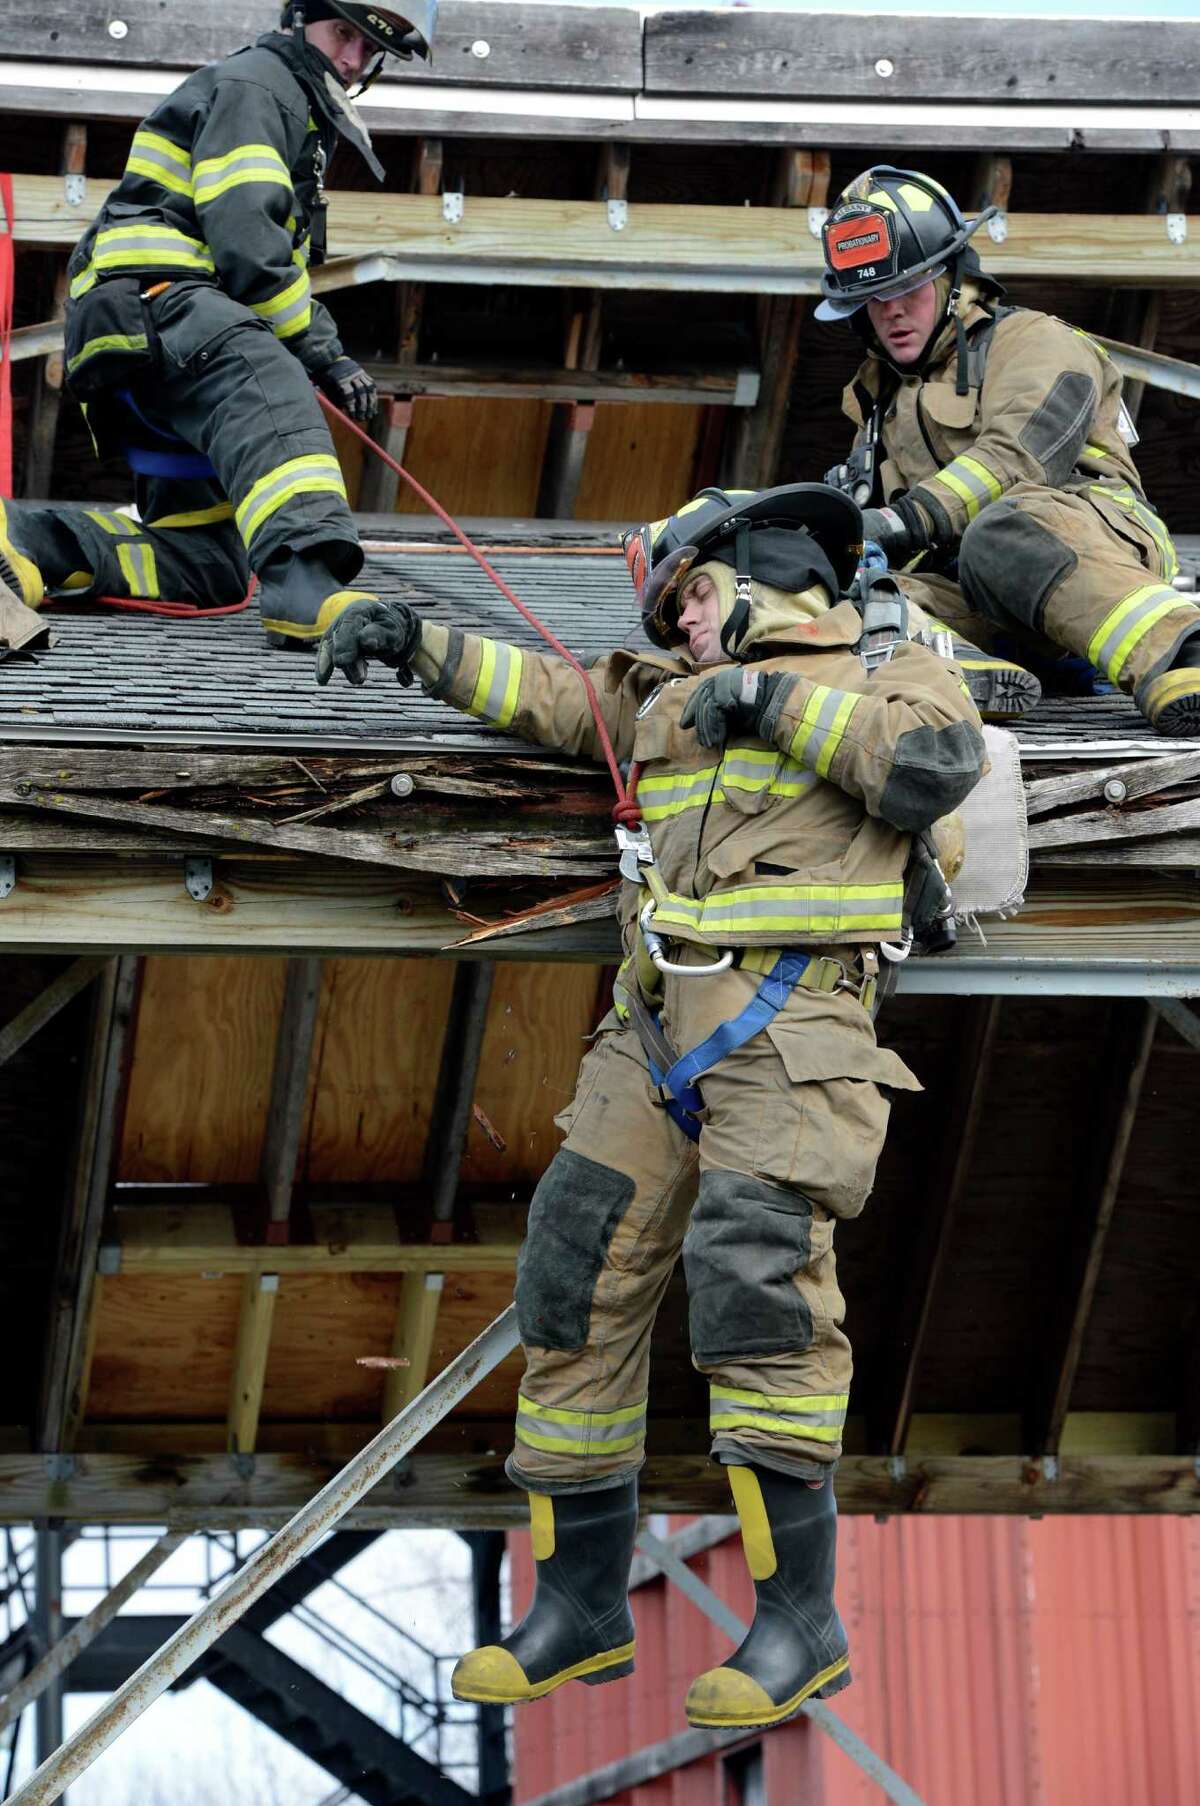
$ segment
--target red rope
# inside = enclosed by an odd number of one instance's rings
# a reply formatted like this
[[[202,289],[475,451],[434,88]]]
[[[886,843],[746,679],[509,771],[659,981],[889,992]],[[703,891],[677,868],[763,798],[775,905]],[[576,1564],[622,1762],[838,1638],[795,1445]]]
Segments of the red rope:
[[[582,664],[539,618],[522,602],[458,524],[417,479],[385,450],[362,428],[318,391],[318,400],[327,413],[347,428],[408,485],[417,496],[451,531],[459,542],[517,611],[570,666],[582,680],[602,750],[618,799],[612,813],[615,822],[634,829],[640,825],[641,817],[635,800],[640,769],[636,763],[631,766],[628,786],[624,781],[592,680]]]

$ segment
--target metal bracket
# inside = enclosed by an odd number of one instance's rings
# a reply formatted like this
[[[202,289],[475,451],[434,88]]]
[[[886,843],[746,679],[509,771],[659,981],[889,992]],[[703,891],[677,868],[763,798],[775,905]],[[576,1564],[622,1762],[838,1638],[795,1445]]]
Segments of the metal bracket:
[[[253,1480],[256,1464],[256,1457],[250,1453],[239,1453],[231,1451],[230,1456],[231,1463],[239,1479],[246,1482]]]
[[[999,245],[1004,243],[1008,236],[1009,226],[1007,209],[1000,209],[987,220],[986,225],[988,235],[993,242]]]
[[[213,860],[207,857],[199,857],[185,860],[184,883],[188,894],[197,902],[204,902],[211,894],[214,887]]]
[[[122,1249],[119,1243],[107,1243],[100,1246],[97,1261],[97,1273],[104,1277],[114,1277],[120,1275],[122,1262]]]
[[[86,202],[87,180],[85,175],[81,173],[69,173],[64,176],[65,197],[68,205],[75,207],[82,206]]]
[[[11,895],[17,884],[16,864],[15,855],[0,855],[0,899],[4,899]]]
[[[807,223],[810,236],[820,240],[823,226],[829,214],[829,209],[821,206],[809,206],[807,210]]]
[[[1045,1455],[1041,1461],[1041,1478],[1048,1482],[1056,1482],[1059,1478],[1059,1461],[1056,1455]]]
[[[75,1477],[77,1469],[76,1457],[69,1453],[50,1453],[45,1456],[45,1468],[47,1479],[54,1484],[70,1481]]]
[[[610,229],[617,232],[624,230],[628,221],[628,203],[623,199],[609,199],[606,204],[607,218]]]
[[[753,407],[758,400],[761,386],[761,379],[759,371],[750,369],[738,369],[736,377],[735,389],[732,406],[740,408]]]
[[[888,1458],[887,1468],[889,1477],[893,1484],[898,1484],[904,1481],[907,1475],[907,1465],[906,1458],[900,1454]]]
[[[454,225],[461,222],[464,215],[465,201],[464,190],[452,190],[443,192],[442,199],[442,216],[445,223]]]
[[[1182,212],[1169,212],[1166,216],[1166,229],[1169,242],[1180,247],[1186,242],[1188,234],[1187,215]]]

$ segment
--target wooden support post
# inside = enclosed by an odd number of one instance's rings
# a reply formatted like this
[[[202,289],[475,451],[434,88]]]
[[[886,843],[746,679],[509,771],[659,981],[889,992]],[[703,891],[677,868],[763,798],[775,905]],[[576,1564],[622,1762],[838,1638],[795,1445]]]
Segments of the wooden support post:
[[[396,287],[397,363],[402,366],[418,364],[420,357],[422,324],[425,299],[425,284],[418,282],[401,282]],[[412,396],[399,393],[384,398],[371,430],[373,438],[398,462],[403,463],[412,417]],[[362,513],[395,513],[402,481],[377,458],[371,457],[365,461],[357,506]],[[444,148],[441,139],[421,138],[416,144],[411,182],[412,192],[422,196],[435,196],[441,192],[444,166]]]
[[[1085,1162],[1084,1189],[1079,1200],[1079,1230],[1061,1290],[1062,1307],[1047,1333],[1039,1382],[1028,1418],[1026,1445],[1038,1457],[1058,1455],[1102,1262],[1113,1219],[1157,1023],[1157,1012],[1149,1001],[1140,1000],[1114,1003],[1109,1043],[1111,1048],[1109,1069],[1096,1112],[1088,1120],[1089,1143],[1098,1139],[1100,1150],[1097,1160]]]
[[[383,1417],[387,1423],[423,1390],[427,1382],[444,1282],[442,1273],[404,1275],[391,1352],[394,1358],[408,1360],[408,1366],[389,1371],[385,1385]]]
[[[278,1274],[246,1274],[243,1284],[228,1420],[228,1448],[233,1455],[254,1454],[261,1410],[275,1306],[279,1285]]]
[[[977,1134],[987,1092],[998,1029],[1000,1000],[994,997],[968,1001],[962,1031],[954,1050],[950,1097],[941,1157],[918,1222],[906,1270],[899,1276],[894,1321],[886,1341],[887,1365],[869,1414],[869,1435],[872,1452],[896,1456],[904,1453],[913,1413],[917,1381],[930,1326],[936,1289],[944,1268],[955,1218],[966,1192]]]
[[[36,372],[31,403],[30,424],[22,495],[28,498],[43,498],[51,495],[53,462],[64,380],[64,363],[62,351],[55,351],[49,355]],[[64,183],[72,183],[84,176],[87,146],[87,125],[73,121],[65,127],[62,144],[61,171]],[[68,289],[67,258],[58,260],[53,282],[51,319],[56,322],[63,318]]]
[[[984,154],[977,158],[973,174],[973,181],[966,211],[970,215],[976,215],[989,206],[997,206],[1005,212],[1009,210],[1012,188],[1012,162],[1008,155]]]
[[[1109,335],[1146,350],[1154,349],[1161,315],[1161,290],[1129,290],[1115,293],[1110,314]],[[1192,178],[1189,157],[1167,154],[1158,159],[1153,167],[1145,198],[1145,210],[1160,220],[1165,235],[1168,214],[1186,213]],[[1139,415],[1146,384],[1131,378],[1124,383],[1122,393],[1126,408],[1135,423]]]
[[[75,961],[59,975],[0,1031],[0,1067],[6,1064],[47,1024],[106,968],[108,960],[97,957],[85,957]]]
[[[271,1098],[259,1171],[267,1197],[267,1243],[286,1243],[309,1080],[309,1071],[322,981],[323,961],[315,959],[289,959],[278,1032]]]
[[[588,435],[594,422],[595,406],[575,401],[555,407],[542,465],[537,506],[538,517],[573,519],[587,449]],[[603,331],[603,297],[600,291],[586,291],[569,299],[564,344],[564,368],[594,373],[600,366]],[[595,186],[595,200],[627,203],[632,148],[627,144],[611,143],[602,146]]]
[[[808,316],[809,302],[802,296],[762,296],[758,302],[759,365],[762,381],[758,400],[751,409],[735,410],[726,438],[722,470],[725,484],[756,489],[769,486],[781,478],[779,465],[803,327]],[[789,149],[780,153],[773,184],[772,205],[790,208],[823,208],[827,205],[831,168],[827,152]]]
[[[91,1351],[94,1346],[98,1258],[102,1221],[120,1140],[141,968],[140,958],[129,955],[110,962],[95,996],[80,1116],[48,1320],[46,1356],[37,1421],[37,1447],[45,1453],[70,1450],[81,1422],[86,1401]]]

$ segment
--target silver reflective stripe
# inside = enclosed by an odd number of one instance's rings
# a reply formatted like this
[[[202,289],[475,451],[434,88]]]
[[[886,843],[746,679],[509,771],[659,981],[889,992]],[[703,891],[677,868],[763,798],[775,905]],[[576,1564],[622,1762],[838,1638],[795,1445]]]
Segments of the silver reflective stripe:
[[[845,701],[846,692],[831,688],[822,700],[815,719],[811,724],[811,730],[804,744],[803,751],[805,764],[816,770],[827,742],[835,727],[837,716]],[[844,726],[836,731],[839,743],[844,731]]]
[[[602,1423],[594,1417],[582,1424],[573,1424],[534,1415],[525,1410],[519,1410],[516,1419],[517,1435],[529,1431],[580,1445],[601,1447],[616,1442],[626,1443],[631,1437],[640,1438],[645,1432],[645,1414],[626,1422]]]

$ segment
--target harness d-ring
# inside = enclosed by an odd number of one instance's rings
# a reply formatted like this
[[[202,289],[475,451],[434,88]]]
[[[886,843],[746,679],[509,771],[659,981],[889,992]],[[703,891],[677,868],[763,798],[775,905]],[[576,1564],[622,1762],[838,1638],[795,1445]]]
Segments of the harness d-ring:
[[[668,960],[664,954],[662,938],[649,926],[655,907],[654,900],[650,899],[639,914],[639,928],[649,956],[656,969],[664,973],[687,978],[695,978],[718,974],[730,968],[735,954],[728,949],[716,962],[702,966],[686,965]]]

